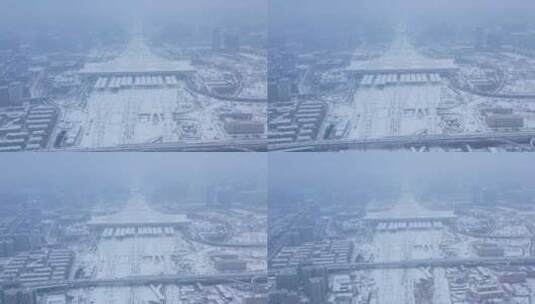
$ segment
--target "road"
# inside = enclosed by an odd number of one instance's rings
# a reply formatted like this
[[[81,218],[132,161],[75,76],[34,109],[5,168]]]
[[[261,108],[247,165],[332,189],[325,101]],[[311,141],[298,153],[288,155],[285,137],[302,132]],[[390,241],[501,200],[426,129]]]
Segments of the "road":
[[[196,152],[200,151],[211,152],[222,152],[233,151],[237,152],[258,151],[267,151],[267,141],[263,139],[257,140],[227,141],[222,141],[202,143],[151,143],[141,144],[121,145],[110,147],[88,148],[82,148],[76,147],[72,148],[56,149],[50,150],[53,151],[91,152],[127,152],[131,151],[148,152]]]
[[[198,283],[206,285],[233,282],[240,282],[249,283],[266,276],[266,272],[244,272],[240,273],[211,274],[195,275],[186,275],[182,274],[172,275],[163,275],[141,276],[119,278],[107,279],[93,279],[71,280],[51,281],[35,283],[21,284],[20,285],[34,289],[40,290],[51,289],[70,289],[96,287],[125,286],[142,286],[152,284],[193,284]],[[3,284],[17,284],[17,282],[3,282]]]
[[[401,269],[427,267],[458,267],[462,266],[466,267],[489,266],[497,266],[501,265],[506,266],[520,266],[535,265],[535,257],[494,257],[492,258],[472,258],[450,259],[431,259],[409,260],[405,261],[383,262],[359,263],[352,263],[333,265],[322,265],[322,267],[326,267],[329,272],[336,272],[358,270],[387,269]],[[275,271],[270,271],[270,275],[277,273],[276,269]]]
[[[477,146],[495,146],[517,144],[524,144],[533,148],[533,141],[535,138],[535,129],[529,131],[507,132],[479,133],[475,134],[449,135],[396,136],[373,139],[338,140],[334,141],[321,140],[319,141],[269,145],[269,151],[325,151],[332,150],[337,151],[341,150],[394,149],[423,146],[454,147]]]

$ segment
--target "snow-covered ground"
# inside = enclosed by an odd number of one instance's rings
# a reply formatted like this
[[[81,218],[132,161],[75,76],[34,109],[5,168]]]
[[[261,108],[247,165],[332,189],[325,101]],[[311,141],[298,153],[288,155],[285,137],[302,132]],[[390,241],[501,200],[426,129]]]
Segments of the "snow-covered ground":
[[[144,237],[136,237],[120,240],[102,240],[98,247],[97,253],[99,269],[97,273],[97,278],[115,278],[127,276],[144,275],[153,275],[173,273],[174,265],[171,257],[173,253],[174,247],[173,238],[167,237],[150,238]]]
[[[392,233],[388,232],[380,232],[376,233],[373,243],[376,250],[374,255],[376,262],[399,261],[419,259],[423,259],[436,258],[440,257],[440,249],[439,247],[444,233],[440,230],[404,230]]]
[[[348,139],[362,139],[409,135],[449,133],[444,122],[445,117],[458,119],[459,127],[453,132],[466,133],[472,133],[493,132],[486,124],[483,111],[498,108],[512,108],[514,113],[524,116],[524,128],[535,128],[535,104],[521,100],[498,99],[474,95],[466,92],[457,92],[443,83],[428,83],[426,84],[408,84],[388,85],[382,88],[376,86],[358,87],[350,103],[331,103],[329,109],[324,126],[331,124],[342,126],[349,122],[349,128],[343,138]]]
[[[234,254],[247,263],[247,271],[266,271],[267,267],[266,258],[266,249],[248,248],[235,248],[211,246],[187,240],[182,235],[178,234],[174,236],[166,236],[146,237],[136,236],[123,238],[101,239],[98,243],[95,251],[80,251],[77,260],[77,265],[85,266],[86,271],[90,273],[93,278],[104,279],[143,275],[165,275],[185,273],[190,274],[206,274],[217,273],[212,257],[222,254]]]
[[[252,113],[255,120],[262,118],[266,110],[266,106],[262,104],[237,103],[218,100],[188,92],[183,82],[176,88],[123,89],[116,92],[108,91],[93,91],[84,107],[73,107],[65,109],[64,119],[75,131],[77,126],[82,127],[78,143],[80,147],[94,148],[115,146],[125,144],[134,144],[158,142],[183,142],[187,143],[217,141],[231,138],[224,130],[219,115],[223,113],[234,112]]]
[[[376,262],[387,261],[399,261],[417,259],[427,259],[440,257],[440,245],[443,235],[442,230],[404,230],[393,233],[387,232],[382,232],[376,233],[373,242],[375,250],[374,256]],[[424,273],[419,269],[380,269],[372,271],[372,276],[376,282],[378,299],[378,304],[415,303],[414,285],[418,280],[429,277],[428,274]],[[442,286],[434,286],[439,289],[447,288],[447,280],[435,277],[435,284],[439,283]],[[438,297],[445,297],[441,295],[435,295]],[[436,302],[439,303],[448,303],[446,302]]]
[[[211,301],[208,303],[243,303],[243,299],[253,294],[253,291],[243,291],[227,285],[204,286],[200,291],[197,287],[190,285],[150,285],[152,286],[132,287],[100,287],[88,289],[77,289],[69,291],[69,295],[72,300],[67,303],[78,304],[86,304],[90,303],[107,304],[131,304],[154,303],[182,304],[207,303],[204,301]],[[224,295],[228,295],[233,297],[232,302],[226,302]]]
[[[181,141],[180,120],[190,120],[196,122],[200,129],[197,141],[222,139],[224,136],[217,126],[217,119],[210,113],[210,109],[204,109],[195,105],[197,98],[185,90],[185,83],[177,89],[165,88],[143,89],[130,89],[120,90],[116,93],[109,91],[93,92],[89,98],[84,108],[69,110],[65,113],[65,120],[82,127],[82,132],[80,136],[79,147],[106,147],[124,144],[147,143],[158,140],[167,141]]]
[[[440,102],[442,86],[436,84],[414,85],[402,84],[404,85],[387,86],[383,88],[373,87],[363,87],[358,89],[353,97],[353,101],[350,105],[346,104],[334,106],[328,115],[327,121],[333,120],[338,121],[351,121],[351,127],[347,135],[348,139],[356,139],[375,138],[400,135],[413,135],[425,132],[430,134],[438,132],[440,119],[436,111],[437,106]]]

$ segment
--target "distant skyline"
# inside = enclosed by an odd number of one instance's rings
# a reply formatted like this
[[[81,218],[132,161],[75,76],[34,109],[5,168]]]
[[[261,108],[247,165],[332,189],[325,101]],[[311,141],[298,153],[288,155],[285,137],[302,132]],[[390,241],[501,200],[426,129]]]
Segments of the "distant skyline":
[[[531,169],[535,164],[535,157],[530,154],[489,154],[479,153],[475,154],[455,153],[399,153],[377,152],[373,153],[361,152],[346,152],[342,153],[275,153],[269,156],[269,174],[268,183],[271,193],[301,194],[307,192],[331,196],[350,196],[356,193],[365,193],[381,195],[384,189],[401,189],[419,192],[442,188],[452,190],[461,187],[471,193],[473,186],[501,185],[504,187],[512,185],[535,189],[532,182],[535,178],[535,172]]]
[[[10,173],[0,175],[1,192],[24,193],[26,188],[46,193],[77,191],[89,189],[107,189],[114,187],[128,189],[134,187],[150,188],[183,184],[202,184],[234,182],[263,184],[265,180],[264,174],[267,170],[267,155],[252,153],[243,154],[227,153],[77,153],[61,153],[25,154],[12,153],[1,155],[0,160],[0,166],[4,172]]]
[[[469,37],[473,36],[472,31],[480,27],[489,28],[502,27],[529,26],[533,27],[535,23],[531,12],[535,10],[535,2],[524,0],[502,1],[458,1],[436,0],[431,1],[417,0],[400,1],[390,0],[359,0],[355,1],[349,0],[326,1],[318,0],[298,0],[294,1],[270,0],[269,31],[270,37],[275,38],[270,47],[278,48],[277,38],[285,38],[295,44],[312,44],[312,50],[328,49],[336,43],[356,41],[364,39],[367,43],[381,42],[386,43],[397,24],[401,22],[407,24],[412,33],[422,33],[447,40],[446,34],[461,34]]]
[[[136,0],[130,1],[126,0],[110,1],[99,0],[93,1],[73,1],[61,0],[39,1],[15,1],[9,0],[9,10],[4,10],[0,15],[0,26],[9,28],[23,26],[29,26],[39,24],[54,24],[65,28],[82,25],[87,26],[100,23],[111,23],[130,24],[137,19],[144,19],[154,21],[166,20],[188,24],[200,24],[217,26],[230,25],[256,24],[265,22],[267,17],[267,2],[263,0],[242,0],[224,1],[220,0],[180,1],[162,0],[156,6],[153,1],[143,0]]]

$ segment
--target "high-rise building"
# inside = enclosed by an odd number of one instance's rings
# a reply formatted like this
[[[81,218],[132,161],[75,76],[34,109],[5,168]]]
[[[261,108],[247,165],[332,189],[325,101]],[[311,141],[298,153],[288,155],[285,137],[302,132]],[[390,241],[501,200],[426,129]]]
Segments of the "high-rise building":
[[[15,289],[9,289],[4,292],[4,299],[3,303],[6,304],[19,304],[19,291]]]
[[[324,267],[312,266],[304,266],[303,268],[302,266],[300,273],[301,281],[306,282],[312,278],[323,278],[324,286],[325,290],[327,288],[328,280],[328,273],[326,268]]]
[[[29,234],[25,233],[18,233],[13,235],[13,243],[15,252],[26,251],[31,249],[31,245],[30,238]]]
[[[213,30],[212,35],[212,50],[217,51],[221,49],[222,43],[222,33],[220,28],[217,28]]]
[[[310,304],[320,304],[324,303],[324,301],[326,294],[324,279],[323,277],[314,277],[305,282],[305,293],[310,300]]]
[[[270,80],[268,83],[268,99],[271,103],[272,102],[278,101],[279,97],[278,90],[278,83],[275,81],[277,80]]]
[[[9,238],[4,239],[0,240],[0,257],[10,257],[14,255],[14,249],[13,240]]]
[[[287,268],[289,269],[284,269],[279,272],[276,277],[276,286],[278,289],[295,290],[298,288],[299,284],[299,280],[298,275],[296,270],[292,268]]]
[[[12,106],[19,106],[22,104],[23,96],[23,85],[19,82],[14,82],[9,85],[8,89],[9,97],[9,104]]]
[[[9,106],[10,102],[9,101],[9,87],[7,86],[0,86],[0,107],[5,107]]]
[[[24,289],[20,294],[19,303],[22,304],[35,304],[36,302],[36,300],[34,292],[30,289]]]
[[[283,79],[279,80],[278,85],[278,97],[280,101],[289,101],[291,97],[291,91],[292,85],[290,79],[285,78],[287,79]]]
[[[474,44],[475,48],[479,50],[483,50],[486,49],[487,45],[486,37],[486,33],[485,29],[480,27],[481,28],[477,28],[475,34],[475,40]]]
[[[503,31],[499,28],[489,29],[481,28],[477,28],[475,36],[475,48],[479,50],[489,51],[493,51],[501,48],[503,41]]]
[[[223,188],[219,188],[216,193],[216,200],[217,204],[227,205],[231,203],[232,201],[232,190],[228,187],[221,187]]]
[[[207,186],[206,191],[206,204],[209,206],[215,205],[217,200],[216,194],[216,190],[215,185],[211,184]]]
[[[40,232],[39,229],[35,228],[31,230],[29,234],[29,240],[30,246],[32,250],[38,249],[41,247],[42,243],[42,237]]]
[[[238,34],[234,32],[228,32],[226,33],[225,33],[223,42],[225,50],[230,51],[236,52],[239,51],[240,47],[240,39]]]

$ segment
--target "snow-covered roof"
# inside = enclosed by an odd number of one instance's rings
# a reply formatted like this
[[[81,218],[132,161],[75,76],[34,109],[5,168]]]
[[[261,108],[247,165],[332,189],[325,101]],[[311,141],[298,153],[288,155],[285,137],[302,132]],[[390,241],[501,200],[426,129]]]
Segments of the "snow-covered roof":
[[[132,39],[124,52],[120,56],[109,62],[89,63],[79,72],[82,74],[108,75],[129,74],[167,74],[174,73],[193,72],[194,68],[189,60],[184,60],[176,61],[163,59],[153,54],[145,42],[141,35],[137,35]]]
[[[452,219],[456,217],[453,211],[441,210],[430,210],[423,207],[410,195],[407,194],[402,197],[402,199],[390,209],[382,211],[368,212],[364,219],[371,221],[398,221],[421,220],[443,220]]]
[[[129,200],[125,208],[120,212],[108,215],[94,217],[89,221],[88,225],[93,226],[140,226],[145,225],[149,226],[162,225],[182,225],[190,223],[190,221],[185,214],[165,214],[155,211],[149,207],[141,196],[136,196]]]
[[[419,54],[408,40],[406,33],[399,30],[392,44],[391,48],[380,57],[369,61],[353,61],[345,71],[356,73],[392,73],[399,72],[403,73],[418,72],[445,71],[452,71],[458,69],[453,59],[442,59],[430,58]]]

